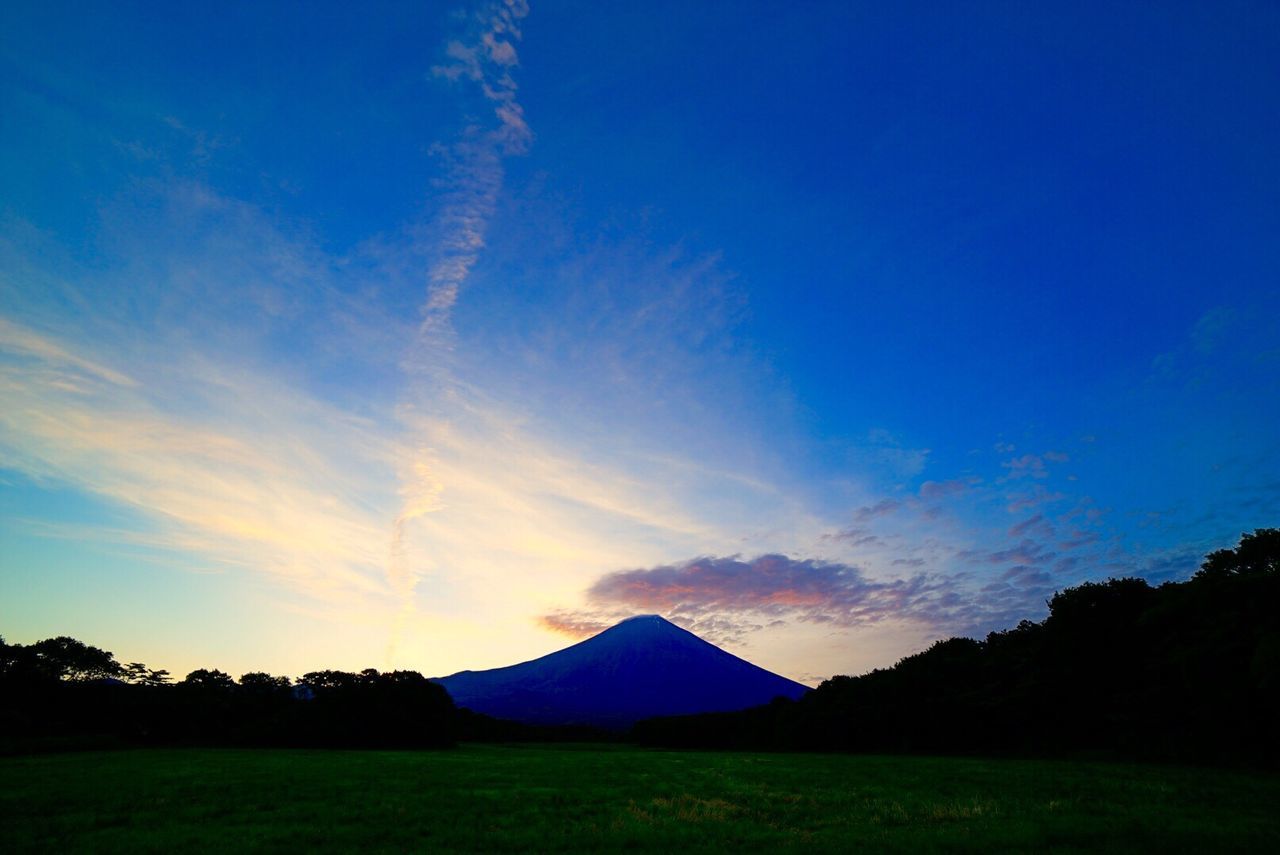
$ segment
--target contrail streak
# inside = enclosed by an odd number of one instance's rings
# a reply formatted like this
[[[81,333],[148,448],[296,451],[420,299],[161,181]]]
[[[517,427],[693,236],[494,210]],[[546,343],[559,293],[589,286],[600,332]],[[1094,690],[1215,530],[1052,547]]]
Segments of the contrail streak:
[[[404,366],[413,379],[411,396],[415,404],[446,397],[452,385],[448,356],[452,337],[451,312],[479,256],[504,181],[503,158],[526,152],[533,138],[517,98],[517,85],[512,74],[519,61],[514,44],[521,39],[520,23],[529,13],[527,0],[506,0],[488,4],[471,18],[471,31],[465,39],[448,42],[445,62],[432,68],[435,78],[473,86],[492,107],[492,120],[467,127],[451,145],[440,145],[434,150],[448,159],[445,179],[440,182],[442,205],[430,231],[437,236],[429,251],[434,260],[426,273],[425,298],[421,308],[422,319]],[[405,534],[413,521],[441,508],[444,485],[435,477],[433,451],[422,443],[401,471],[401,508],[392,526],[387,575],[389,586],[400,603],[386,654],[390,665],[405,622],[414,610],[414,594],[419,577],[406,554]]]

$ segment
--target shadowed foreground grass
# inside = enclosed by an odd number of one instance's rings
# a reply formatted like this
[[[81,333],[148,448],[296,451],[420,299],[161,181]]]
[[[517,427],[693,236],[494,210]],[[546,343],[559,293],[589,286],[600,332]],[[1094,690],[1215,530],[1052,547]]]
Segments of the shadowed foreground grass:
[[[1280,776],[1245,772],[1091,763],[892,757],[671,752],[595,746],[465,747],[453,752],[369,752],[254,750],[148,750],[0,758],[0,850],[339,849],[385,850],[432,849],[534,850],[792,848],[898,850],[1111,850],[1280,851]]]

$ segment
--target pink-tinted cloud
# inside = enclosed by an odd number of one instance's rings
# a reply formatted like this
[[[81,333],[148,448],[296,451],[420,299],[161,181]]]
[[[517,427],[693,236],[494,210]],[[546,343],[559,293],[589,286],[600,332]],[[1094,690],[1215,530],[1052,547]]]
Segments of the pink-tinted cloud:
[[[927,481],[922,484],[919,490],[919,497],[927,501],[940,499],[963,493],[969,489],[971,483],[964,479],[953,479],[945,481]]]
[[[1032,490],[1026,493],[1008,496],[1008,502],[1007,509],[1009,513],[1021,513],[1045,505],[1061,501],[1068,498],[1065,493],[1048,491],[1038,483]]]
[[[822,535],[822,540],[842,542],[854,547],[875,545],[883,540],[877,535],[870,533],[867,529],[858,527],[850,527],[835,533]]]
[[[1054,533],[1053,525],[1041,514],[1037,514],[1011,527],[1008,531],[1009,538],[1023,538],[1029,536],[1052,537]]]
[[[600,632],[609,627],[609,622],[586,616],[580,613],[558,611],[538,617],[538,623],[546,629],[574,638],[585,638]]]
[[[1009,548],[988,553],[985,560],[991,564],[1012,563],[1031,565],[1044,563],[1056,556],[1053,552],[1047,552],[1043,544],[1029,539],[1024,539],[1018,544]]]
[[[895,619],[935,621],[944,609],[944,596],[952,585],[946,580],[921,574],[906,579],[872,580],[853,565],[772,554],[745,560],[739,557],[703,557],[679,564],[616,572],[600,578],[587,592],[589,608],[577,611],[559,611],[541,618],[542,625],[573,635],[587,634],[597,627],[636,613],[659,613],[715,641],[733,640],[773,622],[794,621],[851,627]]]
[[[1020,457],[1012,459],[1001,465],[1010,471],[1005,477],[1010,480],[1014,480],[1026,477],[1039,478],[1044,478],[1048,476],[1042,457],[1030,454],[1026,454]]]
[[[862,522],[892,514],[902,507],[902,503],[892,499],[883,499],[875,504],[858,508],[854,513],[855,520]]]
[[[1094,544],[1100,540],[1100,536],[1097,532],[1078,530],[1072,532],[1070,538],[1059,542],[1058,547],[1065,551],[1070,551]]]
[[[1000,578],[1005,581],[1011,582],[1025,587],[1031,585],[1046,587],[1052,585],[1053,579],[1048,572],[1028,565],[1018,564],[1005,571]]]
[[[1065,453],[1050,451],[1041,455],[1025,454],[1020,457],[1003,462],[1002,467],[1010,471],[1002,479],[1006,481],[1026,478],[1043,479],[1049,476],[1045,461],[1057,463],[1066,462],[1070,459]]]

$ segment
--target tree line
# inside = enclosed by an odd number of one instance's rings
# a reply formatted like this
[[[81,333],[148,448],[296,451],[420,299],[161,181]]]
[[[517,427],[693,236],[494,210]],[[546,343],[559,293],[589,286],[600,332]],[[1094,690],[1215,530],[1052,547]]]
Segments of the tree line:
[[[835,676],[798,701],[776,700],[771,704],[739,712],[653,719],[636,724],[631,737],[652,746],[874,752],[1096,755],[1195,762],[1241,762],[1280,766],[1280,529],[1262,529],[1243,535],[1237,547],[1210,553],[1192,579],[1153,586],[1136,577],[1089,582],[1056,593],[1048,602],[1049,616],[977,639],[949,638],[888,668],[853,677]]]
[[[220,670],[198,669],[174,683],[166,671],[150,669],[141,663],[118,663],[111,653],[68,637],[57,637],[27,645],[0,643],[0,739],[9,749],[112,744],[281,746],[286,747],[448,747],[457,741],[457,712],[446,691],[416,672],[366,670],[356,673],[327,670],[306,673],[295,683],[286,677],[259,672],[246,673],[237,680]]]

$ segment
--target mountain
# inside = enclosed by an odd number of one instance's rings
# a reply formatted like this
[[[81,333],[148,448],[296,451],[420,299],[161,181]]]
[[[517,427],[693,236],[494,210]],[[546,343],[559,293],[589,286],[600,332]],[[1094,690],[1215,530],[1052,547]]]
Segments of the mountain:
[[[482,671],[464,671],[434,680],[445,687],[457,705],[492,716],[533,724],[548,725],[573,724],[622,729],[641,719],[656,716],[737,710],[766,703],[778,696],[796,699],[810,690],[806,686],[770,672],[718,648],[657,615],[631,617],[589,639],[534,660],[510,666]]]

